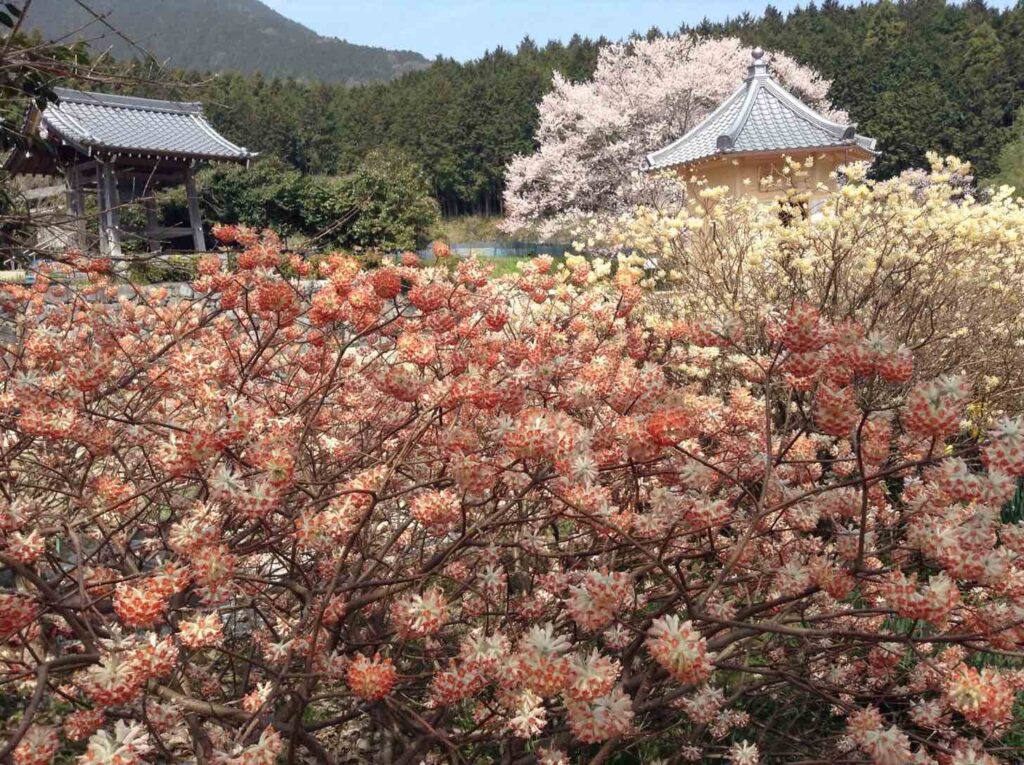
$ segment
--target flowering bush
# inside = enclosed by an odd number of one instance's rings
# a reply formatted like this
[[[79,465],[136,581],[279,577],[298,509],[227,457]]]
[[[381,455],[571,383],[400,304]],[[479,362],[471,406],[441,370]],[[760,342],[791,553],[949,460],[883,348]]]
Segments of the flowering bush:
[[[1006,189],[984,202],[966,193],[961,181],[970,168],[956,159],[931,156],[933,170],[879,182],[865,178],[865,165],[847,166],[839,188],[826,194],[810,217],[781,198],[781,208],[746,197],[730,197],[723,188],[703,188],[677,215],[642,207],[579,232],[579,249],[632,251],[638,259],[657,259],[663,286],[669,295],[660,310],[676,315],[734,321],[751,332],[768,309],[777,304],[810,303],[833,321],[857,320],[870,339],[867,355],[878,353],[900,367],[915,353],[921,377],[960,372],[968,375],[977,395],[1000,399],[1020,412],[1024,399],[1024,204]],[[801,168],[790,161],[787,172],[798,173]]]
[[[0,594],[0,678],[9,717],[1,755],[20,765],[49,762],[63,748],[83,763],[336,761],[357,735],[382,759],[411,764],[432,757],[553,763],[606,759],[617,751],[747,762],[811,759],[958,764],[996,762],[1021,734],[1012,709],[1024,676],[1016,663],[1024,646],[1024,529],[999,515],[1024,471],[1024,420],[1001,419],[981,441],[957,433],[972,387],[960,378],[918,379],[909,356],[850,322],[832,323],[804,304],[781,305],[751,328],[678,319],[641,320],[639,275],[627,266],[591,287],[585,261],[553,271],[550,259],[536,258],[517,277],[493,282],[475,260],[428,270],[410,256],[369,273],[341,254],[325,259],[323,284],[284,279],[275,238],[228,227],[217,235],[243,243],[234,273],[212,255],[202,259],[191,296],[119,289],[96,268],[81,289],[41,278],[33,288],[4,286],[0,305],[12,334],[1,355],[0,554],[6,587]]]

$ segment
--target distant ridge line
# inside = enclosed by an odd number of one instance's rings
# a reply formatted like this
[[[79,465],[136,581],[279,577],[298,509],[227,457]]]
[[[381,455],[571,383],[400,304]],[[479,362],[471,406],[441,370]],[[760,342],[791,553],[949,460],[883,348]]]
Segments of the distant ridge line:
[[[143,58],[147,53],[177,69],[205,72],[232,72],[345,84],[382,82],[429,66],[430,61],[419,53],[359,45],[338,38],[322,36],[257,0],[81,0],[86,7],[69,0],[34,0],[26,17],[26,28],[39,31],[46,39],[78,38],[86,40],[95,51],[108,51],[118,59]]]

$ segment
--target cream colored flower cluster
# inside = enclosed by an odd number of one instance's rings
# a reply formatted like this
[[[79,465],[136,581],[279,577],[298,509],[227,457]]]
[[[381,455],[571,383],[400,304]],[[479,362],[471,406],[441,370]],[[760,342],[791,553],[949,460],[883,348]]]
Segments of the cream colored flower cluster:
[[[985,384],[989,398],[1020,398],[1024,372],[1024,202],[1005,187],[982,199],[963,186],[970,167],[958,160],[930,155],[932,170],[883,181],[870,180],[862,163],[843,168],[837,187],[812,206],[783,197],[775,205],[726,194],[724,189],[705,188],[676,213],[642,208],[609,220],[596,221],[581,248],[589,252],[623,253],[648,264],[648,285],[659,288],[661,311],[684,318],[702,315],[739,316],[751,327],[774,305],[799,300],[815,306],[831,319],[859,321],[867,331],[880,330],[916,351],[920,370],[926,374],[967,373]]]

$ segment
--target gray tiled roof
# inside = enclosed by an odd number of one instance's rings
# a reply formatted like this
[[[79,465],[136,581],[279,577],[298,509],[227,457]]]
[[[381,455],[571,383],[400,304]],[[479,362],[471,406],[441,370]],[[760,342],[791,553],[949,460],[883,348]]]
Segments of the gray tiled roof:
[[[42,122],[48,131],[85,151],[118,152],[203,159],[244,161],[255,154],[232,143],[215,131],[205,118],[200,104],[93,93],[57,87],[58,102],[47,105],[42,115]]]
[[[702,122],[684,136],[665,147],[648,155],[650,169],[661,169],[721,155],[740,153],[842,147],[858,147],[868,152],[874,152],[875,139],[856,134],[854,125],[840,125],[824,118],[794,96],[769,76],[762,58],[763,52],[757,49],[748,76],[743,85]]]

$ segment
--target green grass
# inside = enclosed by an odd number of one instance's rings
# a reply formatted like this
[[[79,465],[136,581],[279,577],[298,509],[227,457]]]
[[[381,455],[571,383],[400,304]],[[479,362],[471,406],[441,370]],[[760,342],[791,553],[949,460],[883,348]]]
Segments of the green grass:
[[[532,255],[528,256],[504,256],[500,257],[484,256],[476,256],[481,263],[494,265],[494,269],[491,274],[492,278],[499,278],[510,274],[514,275],[519,273],[519,264],[533,259],[537,256]],[[557,269],[560,263],[564,261],[564,257],[558,256],[553,258],[553,263],[552,270]]]
[[[499,278],[506,275],[519,273],[518,265],[531,259],[525,256],[490,257],[488,256],[478,256],[478,260],[482,263],[487,264],[493,264],[494,268],[491,274],[492,278]]]
[[[510,233],[498,228],[504,219],[500,216],[467,215],[442,219],[438,227],[436,237],[450,243],[481,242],[539,241],[539,233],[531,228],[526,228]]]
[[[503,218],[496,216],[488,216],[471,215],[447,218],[440,223],[439,238],[452,243],[482,241],[510,241],[510,237],[497,228]]]

